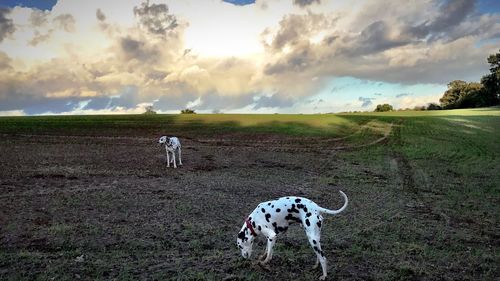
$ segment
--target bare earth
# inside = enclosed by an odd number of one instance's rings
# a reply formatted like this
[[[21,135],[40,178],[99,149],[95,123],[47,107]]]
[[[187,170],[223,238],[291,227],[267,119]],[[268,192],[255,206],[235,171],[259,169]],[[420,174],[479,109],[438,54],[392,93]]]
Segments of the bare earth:
[[[446,218],[436,215],[429,218],[420,202],[403,188],[410,185],[405,160],[389,154],[381,168],[373,169],[350,157],[345,145],[341,139],[287,137],[275,135],[216,135],[212,137],[182,136],[184,167],[166,169],[163,148],[158,145],[156,134],[111,136],[20,135],[6,134],[0,137],[0,249],[3,254],[0,263],[0,279],[86,280],[90,279],[145,280],[316,280],[322,271],[312,269],[315,259],[314,251],[309,247],[302,229],[296,226],[278,238],[275,255],[267,269],[241,258],[234,241],[246,215],[260,202],[288,195],[307,197],[327,208],[339,208],[343,202],[337,190],[342,190],[349,196],[350,205],[344,213],[334,217],[325,215],[322,243],[328,262],[329,280],[362,280],[387,278],[418,279],[428,273],[418,271],[419,265],[412,265],[411,253],[388,255],[383,248],[395,246],[383,240],[386,232],[406,233],[399,228],[415,223],[414,216],[420,217],[417,223],[424,225],[429,221],[445,222]],[[261,254],[265,243],[261,239],[254,255]],[[373,145],[383,146],[383,140]],[[440,278],[427,275],[426,279]]]

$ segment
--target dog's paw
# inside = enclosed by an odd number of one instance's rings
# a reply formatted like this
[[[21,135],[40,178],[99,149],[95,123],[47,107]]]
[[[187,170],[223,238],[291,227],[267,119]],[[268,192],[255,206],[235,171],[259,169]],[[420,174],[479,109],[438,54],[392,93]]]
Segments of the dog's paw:
[[[323,275],[319,277],[319,280],[325,280],[326,279],[326,275]]]
[[[267,271],[271,271],[271,270],[270,266],[266,263],[262,261],[259,261],[258,264],[260,267]]]

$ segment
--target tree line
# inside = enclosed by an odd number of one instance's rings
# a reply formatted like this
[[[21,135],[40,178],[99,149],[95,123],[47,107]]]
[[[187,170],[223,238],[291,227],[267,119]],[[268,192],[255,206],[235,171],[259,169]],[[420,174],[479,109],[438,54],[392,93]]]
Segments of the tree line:
[[[447,109],[470,108],[494,106],[500,104],[500,49],[499,52],[491,55],[486,59],[490,65],[490,73],[482,77],[480,82],[470,82],[470,83],[460,80],[455,80],[447,84],[448,88],[440,99],[440,104],[431,103],[426,106],[416,107],[415,110],[432,110]],[[379,105],[375,109],[376,112],[389,111],[393,110],[392,106],[388,104]]]

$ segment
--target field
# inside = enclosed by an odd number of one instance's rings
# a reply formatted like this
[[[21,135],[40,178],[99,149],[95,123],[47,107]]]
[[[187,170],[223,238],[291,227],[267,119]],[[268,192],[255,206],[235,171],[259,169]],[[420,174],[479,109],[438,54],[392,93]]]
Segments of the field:
[[[268,269],[240,256],[235,239],[245,217],[261,202],[287,195],[304,196],[327,208],[339,208],[342,203],[338,190],[344,191],[351,200],[347,210],[337,216],[326,216],[322,234],[322,246],[328,260],[329,280],[493,280],[500,276],[500,112],[498,108],[444,111],[303,115],[167,115],[1,117],[0,123],[0,280],[317,280],[322,271],[311,269],[316,258],[299,226],[278,237],[275,254]],[[164,151],[156,142],[162,134],[179,136],[183,144],[183,168],[166,169]],[[255,257],[264,250],[264,240],[258,240]]]

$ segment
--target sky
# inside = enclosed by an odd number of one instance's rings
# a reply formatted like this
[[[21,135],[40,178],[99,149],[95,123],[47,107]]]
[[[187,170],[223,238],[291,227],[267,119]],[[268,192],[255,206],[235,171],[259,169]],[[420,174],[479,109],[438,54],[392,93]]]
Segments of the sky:
[[[225,0],[86,0],[0,0],[0,115],[105,114],[143,113],[147,105],[162,113],[178,113],[181,109],[190,108],[199,113],[320,113],[355,111],[372,111],[377,104],[388,103],[397,108],[411,108],[438,101],[452,80],[478,81],[489,72],[486,57],[500,50],[500,0],[412,0],[403,2],[383,0]]]

